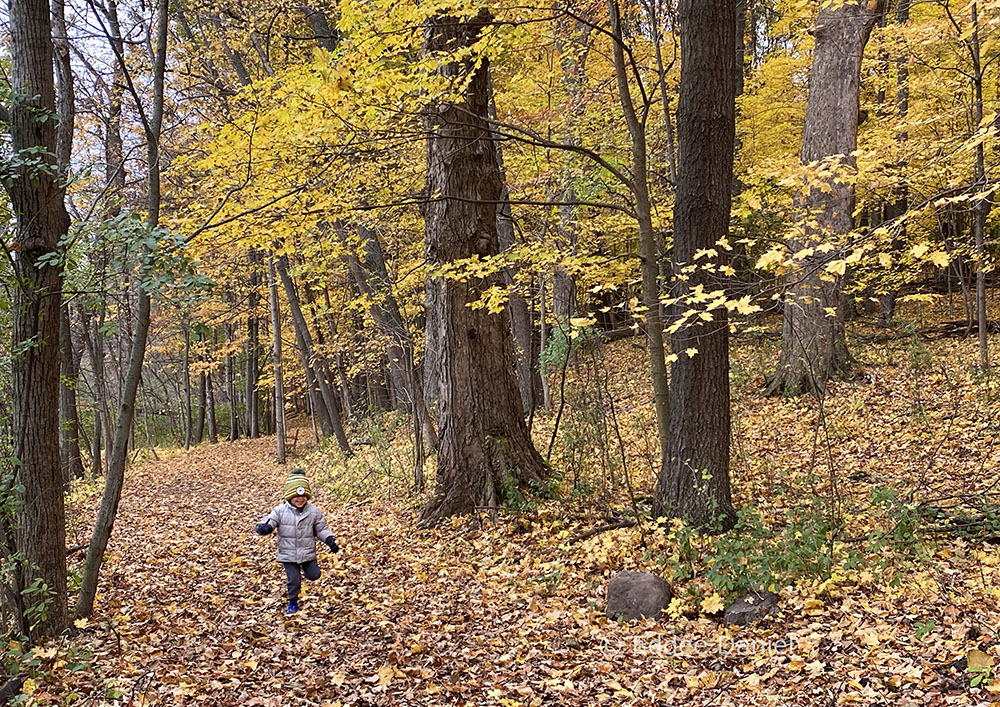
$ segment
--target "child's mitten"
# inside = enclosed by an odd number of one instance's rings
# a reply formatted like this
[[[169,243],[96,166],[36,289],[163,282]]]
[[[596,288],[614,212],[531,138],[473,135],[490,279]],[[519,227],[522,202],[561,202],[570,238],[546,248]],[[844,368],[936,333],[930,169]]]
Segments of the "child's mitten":
[[[339,547],[334,538],[331,536],[325,541],[332,553],[336,553],[339,551]]]
[[[269,534],[275,529],[267,522],[261,522],[256,525],[255,530],[258,535],[264,536]]]

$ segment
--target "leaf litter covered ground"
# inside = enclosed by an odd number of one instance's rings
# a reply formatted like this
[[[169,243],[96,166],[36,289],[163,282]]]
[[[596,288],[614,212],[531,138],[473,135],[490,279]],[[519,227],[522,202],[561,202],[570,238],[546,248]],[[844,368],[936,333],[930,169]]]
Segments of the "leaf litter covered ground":
[[[733,558],[711,540],[690,539],[672,525],[617,529],[574,543],[577,534],[607,522],[621,502],[622,479],[591,479],[587,497],[541,503],[475,530],[465,519],[429,532],[414,529],[419,501],[391,490],[405,483],[405,451],[368,448],[347,469],[315,452],[306,462],[316,480],[318,502],[344,550],[335,557],[320,546],[321,580],[305,584],[300,614],[284,617],[283,572],[274,561],[273,539],[254,536],[251,525],[276,503],[286,469],[272,463],[272,438],[202,447],[130,470],[94,617],[69,638],[36,648],[44,669],[29,684],[31,704],[64,704],[75,691],[78,704],[203,705],[659,705],[1000,705],[999,680],[993,675],[1000,621],[1000,564],[995,546],[978,538],[923,532],[927,518],[913,514],[923,500],[947,511],[976,491],[986,499],[997,482],[997,401],[962,361],[974,361],[969,343],[926,344],[915,339],[866,350],[864,379],[837,385],[822,405],[811,399],[768,401],[753,393],[761,341],[734,356],[735,425],[734,476],[740,505],[755,508],[760,526],[775,531],[770,538],[738,547],[748,558]],[[663,622],[617,623],[603,617],[606,582],[618,569],[646,569],[674,579],[677,598]],[[626,344],[610,350],[603,365],[611,370],[633,369],[638,380],[610,380],[630,473],[641,494],[650,490],[641,385],[641,358]],[[760,557],[773,557],[781,614],[752,628],[722,627],[719,576],[761,575]],[[823,572],[797,571],[789,559],[809,554],[809,527],[792,519],[818,499],[824,512],[835,506],[843,522],[842,540],[817,547],[829,560]],[[74,504],[74,527],[85,538],[94,499]],[[550,418],[538,421],[539,448],[547,441]],[[357,494],[366,482],[378,495]],[[89,670],[69,670],[86,658]],[[552,460],[572,458],[558,448]]]

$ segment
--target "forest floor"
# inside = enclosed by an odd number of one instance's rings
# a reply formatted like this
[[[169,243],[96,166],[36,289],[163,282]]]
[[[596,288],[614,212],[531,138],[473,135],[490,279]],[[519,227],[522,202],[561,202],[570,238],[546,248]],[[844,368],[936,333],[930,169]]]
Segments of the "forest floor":
[[[973,526],[961,537],[940,522],[945,513],[970,519],[996,498],[1000,424],[995,381],[975,377],[973,342],[913,337],[859,347],[862,376],[836,385],[825,401],[760,398],[758,360],[770,360],[768,339],[751,340],[734,354],[734,484],[744,513],[740,534],[700,539],[676,524],[650,523],[577,539],[579,534],[615,519],[629,500],[627,485],[643,496],[651,489],[649,411],[642,391],[642,357],[634,342],[619,342],[602,356],[583,357],[573,379],[580,396],[565,418],[552,461],[564,471],[562,500],[532,501],[477,530],[461,519],[428,532],[414,529],[421,499],[409,494],[405,434],[391,437],[391,422],[355,433],[369,443],[347,464],[324,451],[307,451],[291,461],[309,468],[318,502],[343,550],[334,556],[320,546],[321,579],[304,585],[301,612],[284,616],[284,575],[274,558],[274,539],[256,537],[252,525],[277,502],[286,469],[273,463],[273,438],[197,447],[130,468],[94,615],[71,636],[34,648],[35,674],[26,686],[26,704],[149,705],[841,705],[1000,705],[1000,681],[993,664],[1000,655],[1000,554]],[[607,581],[619,569],[652,570],[673,580],[677,597],[663,621],[615,622],[603,616]],[[722,626],[721,608],[750,585],[779,591],[780,614],[748,628]],[[85,540],[96,500],[94,488],[80,488],[70,506],[70,545]],[[544,451],[554,416],[536,419],[537,444]],[[616,413],[595,421],[591,411],[614,400]],[[604,445],[585,441],[600,430]]]

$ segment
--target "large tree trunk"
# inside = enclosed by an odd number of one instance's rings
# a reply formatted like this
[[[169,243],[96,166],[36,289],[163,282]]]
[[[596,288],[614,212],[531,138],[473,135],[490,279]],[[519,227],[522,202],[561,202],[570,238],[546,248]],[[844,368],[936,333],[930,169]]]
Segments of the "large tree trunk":
[[[15,577],[16,611],[20,631],[27,635],[30,625],[24,610],[44,598],[40,593],[25,595],[20,593],[38,581],[46,584],[51,600],[46,612],[36,620],[32,634],[53,635],[68,625],[65,543],[65,517],[59,447],[59,343],[61,267],[51,259],[70,223],[64,204],[64,187],[53,159],[56,149],[56,122],[38,118],[56,111],[53,69],[53,47],[48,0],[11,0],[9,6],[11,93],[16,97],[9,112],[12,152],[30,157],[16,167],[15,178],[3,180],[16,217],[15,289],[13,307],[12,367],[13,391],[13,456],[18,460],[17,481],[23,488],[21,499],[23,504],[15,515],[14,548],[20,555]],[[45,167],[31,166],[35,158],[45,161]],[[29,151],[42,150],[42,155],[31,158]]]
[[[800,233],[789,241],[789,250],[794,254],[826,244],[834,247],[795,260],[786,277],[781,356],[767,387],[770,394],[796,395],[805,392],[822,396],[828,379],[848,373],[852,365],[847,345],[843,319],[843,276],[826,271],[828,263],[844,257],[842,250],[853,225],[854,191],[850,179],[825,177],[826,185],[810,184],[796,197],[802,220]],[[840,166],[832,171],[855,169],[860,87],[860,70],[865,46],[884,5],[884,0],[851,0],[825,5],[820,9],[814,33],[815,38],[801,160],[805,166],[828,160]]]
[[[682,57],[678,112],[678,174],[674,221],[674,273],[695,262],[695,252],[705,249],[724,250],[715,244],[728,233],[735,130],[735,43],[732,0],[683,0],[679,6]],[[711,310],[711,322],[695,317],[672,335],[670,348],[679,355],[671,367],[669,442],[658,481],[656,498],[661,513],[686,519],[707,530],[728,530],[735,522],[729,479],[730,419],[728,323],[725,306]],[[719,257],[712,259],[713,271],[699,266],[674,283],[676,293],[682,300],[673,306],[679,321],[685,310],[707,306],[683,299],[700,285],[708,292],[725,288],[717,274],[725,264]],[[697,350],[696,356],[684,353],[690,347]]]
[[[501,274],[459,282],[445,279],[438,283],[439,295],[430,303],[439,309],[427,320],[441,327],[437,337],[443,350],[438,381],[440,437],[435,494],[422,511],[420,524],[427,525],[447,516],[486,510],[493,515],[506,492],[544,484],[549,471],[532,444],[521,410],[521,400],[514,372],[514,359],[508,320],[468,306],[489,287],[502,284]],[[426,256],[431,267],[474,256],[489,257],[499,253],[496,216],[500,190],[495,144],[487,119],[487,85],[489,68],[487,59],[454,61],[448,58],[439,67],[440,74],[461,80],[474,72],[457,103],[442,100],[427,109],[427,194],[433,196],[425,208]],[[426,48],[431,52],[454,51],[471,46],[491,17],[483,10],[472,20],[438,16],[429,22]]]

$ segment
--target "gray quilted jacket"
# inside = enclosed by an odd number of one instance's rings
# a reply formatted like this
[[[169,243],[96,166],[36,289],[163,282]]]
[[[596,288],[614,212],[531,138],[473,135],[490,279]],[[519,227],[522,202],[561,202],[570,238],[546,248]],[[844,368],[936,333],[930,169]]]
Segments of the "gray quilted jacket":
[[[333,536],[319,508],[308,502],[300,511],[286,501],[273,509],[271,513],[260,521],[277,529],[277,561],[302,563],[317,559],[316,540],[324,541]]]

